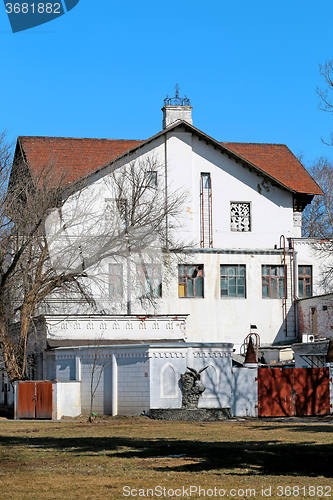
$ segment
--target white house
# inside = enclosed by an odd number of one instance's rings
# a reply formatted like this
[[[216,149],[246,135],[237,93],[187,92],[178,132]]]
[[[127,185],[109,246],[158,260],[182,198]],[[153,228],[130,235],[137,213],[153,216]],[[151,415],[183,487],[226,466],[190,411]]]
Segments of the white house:
[[[72,297],[53,297],[53,313],[43,316],[48,345],[39,368],[38,378],[76,379],[82,375],[74,361],[79,348],[90,346],[89,342],[98,340],[113,349],[138,349],[137,344],[145,344],[146,353],[157,349],[158,342],[171,343],[174,352],[176,343],[195,346],[217,345],[230,357],[232,343],[237,353],[243,352],[248,334],[255,332],[262,345],[283,345],[299,341],[295,303],[296,299],[322,293],[320,277],[323,265],[311,246],[301,238],[302,211],[321,190],[290,150],[284,144],[252,144],[219,142],[193,126],[190,101],[180,99],[177,92],[175,99],[166,99],[163,108],[163,130],[146,140],[81,139],[41,137],[18,137],[16,160],[22,159],[33,177],[43,163],[51,161],[65,174],[66,181],[76,186],[60,214],[55,210],[50,216],[47,224],[52,262],[56,267],[63,258],[67,265],[76,265],[80,256],[87,261],[98,251],[90,242],[103,234],[103,227],[114,222],[120,209],[113,191],[114,174],[119,175],[130,165],[151,162],[149,183],[162,189],[166,200],[173,192],[186,193],[178,219],[179,227],[173,229],[175,239],[185,241],[185,250],[177,255],[171,252],[167,269],[159,256],[160,249],[153,238],[150,247],[145,248],[140,258],[113,258],[111,252],[87,269],[97,306],[94,310]],[[154,300],[154,305],[137,300],[138,294],[143,295],[147,285]],[[77,221],[73,230],[65,220]],[[80,245],[71,245],[75,238],[80,238]],[[96,275],[101,279],[96,286]]]

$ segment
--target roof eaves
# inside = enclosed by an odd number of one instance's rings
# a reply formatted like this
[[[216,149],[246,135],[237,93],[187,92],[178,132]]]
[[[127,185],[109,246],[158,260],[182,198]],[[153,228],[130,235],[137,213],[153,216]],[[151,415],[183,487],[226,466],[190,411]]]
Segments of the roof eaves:
[[[290,192],[297,193],[297,191],[287,186],[273,176],[269,174],[263,170],[255,164],[251,162],[238,153],[237,153],[218,141],[204,133],[190,124],[186,122],[181,122],[188,127],[192,129],[196,134],[202,137],[207,141],[211,142],[213,145],[221,150],[229,156],[236,160],[236,162],[242,162],[245,166],[251,170],[255,170],[259,172],[262,176],[269,179],[272,183],[282,187]]]

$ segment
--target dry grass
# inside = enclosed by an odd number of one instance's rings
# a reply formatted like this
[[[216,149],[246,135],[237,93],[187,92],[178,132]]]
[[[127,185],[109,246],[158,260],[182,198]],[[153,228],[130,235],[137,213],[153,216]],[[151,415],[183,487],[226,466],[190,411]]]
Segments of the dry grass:
[[[116,499],[135,498],[204,498],[204,492],[212,498],[219,498],[218,489],[226,490],[223,498],[263,498],[262,489],[272,488],[270,498],[329,498],[333,496],[333,426],[330,418],[321,421],[288,419],[276,421],[268,420],[251,420],[210,423],[168,422],[152,421],[145,417],[117,418],[99,419],[93,425],[78,421],[68,422],[40,422],[0,421],[0,485],[1,499],[104,499]],[[133,490],[133,495],[125,496],[124,485]],[[190,485],[202,489],[201,494],[189,489]],[[323,486],[324,490],[309,490],[309,486]],[[288,486],[296,487],[289,496]]]

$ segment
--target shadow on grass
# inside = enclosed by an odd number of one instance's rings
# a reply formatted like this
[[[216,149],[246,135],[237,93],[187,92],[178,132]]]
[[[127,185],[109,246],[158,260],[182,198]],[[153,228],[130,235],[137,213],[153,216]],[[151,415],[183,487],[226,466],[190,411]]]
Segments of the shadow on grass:
[[[289,432],[314,433],[324,433],[329,434],[333,433],[333,425],[321,424],[315,424],[309,425],[305,424],[301,425],[293,425],[289,424],[285,425],[279,423],[279,429],[285,429]],[[257,429],[264,431],[271,431],[275,430],[276,432],[277,426],[272,426],[268,425],[256,426],[256,430]]]
[[[152,466],[155,470],[166,471],[191,472],[216,470],[222,472],[226,469],[234,474],[257,475],[322,476],[329,478],[333,476],[333,446],[329,444],[314,444],[310,442],[296,443],[283,443],[276,441],[265,441],[255,442],[251,441],[231,442],[212,442],[180,440],[125,438],[114,437],[110,438],[99,437],[87,438],[48,438],[35,436],[23,437],[8,437],[0,436],[0,445],[7,446],[20,446],[24,445],[68,454],[67,458],[80,455],[102,454],[113,459],[149,458],[154,459]],[[164,461],[158,466],[158,459],[175,456],[170,466],[166,466]],[[177,465],[177,455],[181,455],[193,463],[184,463],[184,459]]]

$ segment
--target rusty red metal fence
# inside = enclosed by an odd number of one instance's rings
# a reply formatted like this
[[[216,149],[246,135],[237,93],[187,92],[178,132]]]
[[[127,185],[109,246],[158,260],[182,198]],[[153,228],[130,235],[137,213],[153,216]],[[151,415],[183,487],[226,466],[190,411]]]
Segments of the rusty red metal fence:
[[[258,416],[266,417],[323,415],[330,413],[329,369],[325,368],[258,368]]]

